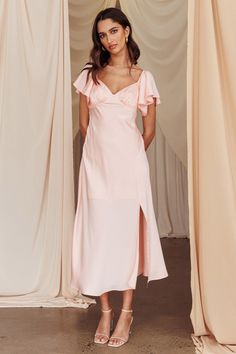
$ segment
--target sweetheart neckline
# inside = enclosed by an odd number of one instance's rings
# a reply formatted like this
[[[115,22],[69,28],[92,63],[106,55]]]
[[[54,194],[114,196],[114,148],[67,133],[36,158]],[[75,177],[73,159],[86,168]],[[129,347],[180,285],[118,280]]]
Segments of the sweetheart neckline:
[[[102,80],[97,77],[97,80],[103,84],[104,86],[109,92],[112,96],[114,96],[126,89],[134,85],[137,85],[139,82],[144,71],[143,69],[137,81],[133,83],[126,86],[114,93],[110,90],[110,89]]]

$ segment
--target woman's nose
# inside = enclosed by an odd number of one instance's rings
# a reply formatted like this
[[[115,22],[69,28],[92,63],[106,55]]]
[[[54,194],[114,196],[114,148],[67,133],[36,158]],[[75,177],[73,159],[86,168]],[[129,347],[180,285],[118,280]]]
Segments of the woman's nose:
[[[112,40],[110,36],[111,35],[107,35],[107,41],[109,44]]]

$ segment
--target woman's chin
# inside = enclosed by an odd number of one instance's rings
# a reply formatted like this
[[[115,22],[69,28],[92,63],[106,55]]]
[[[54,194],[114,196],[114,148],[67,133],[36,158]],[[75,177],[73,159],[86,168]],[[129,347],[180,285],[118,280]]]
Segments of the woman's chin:
[[[116,48],[118,47],[113,48],[115,49],[109,49],[111,48],[108,49],[109,53],[116,53],[120,50]]]
[[[123,49],[118,46],[117,45],[114,49],[110,49],[110,47],[108,50],[110,54],[117,54]]]

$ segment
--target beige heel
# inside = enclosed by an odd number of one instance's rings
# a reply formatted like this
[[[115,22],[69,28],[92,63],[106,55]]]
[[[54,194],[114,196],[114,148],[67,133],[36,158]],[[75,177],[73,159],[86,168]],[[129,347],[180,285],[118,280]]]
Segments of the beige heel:
[[[133,321],[133,317],[132,315],[129,327],[129,334],[127,338],[124,338],[115,336],[111,336],[108,343],[108,346],[115,347],[120,347],[126,343],[127,343],[129,339],[129,335],[131,334],[131,326]],[[109,342],[113,339],[117,339],[121,342],[116,344]],[[125,312],[129,312],[131,313],[134,311],[132,310],[127,310],[122,308],[121,311]]]
[[[110,335],[110,333],[109,334],[96,332],[94,336],[94,343],[99,344],[105,344],[109,341]],[[113,330],[114,324],[114,312],[112,312],[112,316],[110,324],[110,332]],[[106,310],[101,309],[102,312],[107,313],[112,311],[112,309]],[[102,341],[97,338],[97,336],[101,336],[105,337],[105,340],[102,340]]]

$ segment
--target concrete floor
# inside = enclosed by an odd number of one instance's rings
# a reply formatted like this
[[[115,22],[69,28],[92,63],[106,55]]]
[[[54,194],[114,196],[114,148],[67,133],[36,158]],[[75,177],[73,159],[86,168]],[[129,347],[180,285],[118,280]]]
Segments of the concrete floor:
[[[129,342],[120,348],[111,348],[104,345],[97,345],[93,343],[93,336],[99,317],[99,305],[91,305],[88,309],[64,308],[0,308],[0,354],[85,354],[89,353],[100,354],[105,354],[113,352],[118,352],[126,354],[194,354],[194,347],[190,336],[193,331],[189,316],[191,308],[189,245],[188,239],[172,239],[162,238],[161,241],[169,275],[166,279],[150,282],[146,289],[146,278],[139,276],[134,301],[134,321],[132,327],[132,332]],[[119,311],[121,302],[118,292],[112,292],[112,301],[115,310]]]

